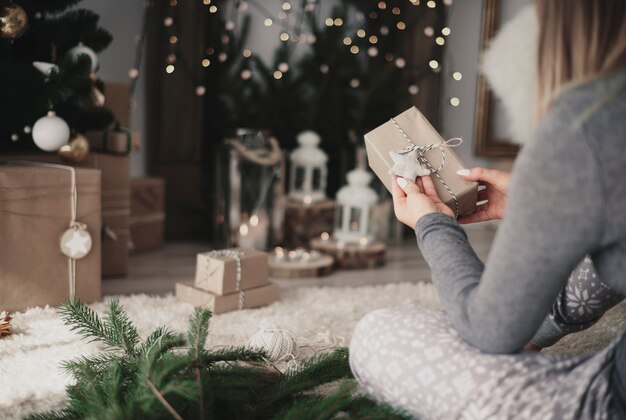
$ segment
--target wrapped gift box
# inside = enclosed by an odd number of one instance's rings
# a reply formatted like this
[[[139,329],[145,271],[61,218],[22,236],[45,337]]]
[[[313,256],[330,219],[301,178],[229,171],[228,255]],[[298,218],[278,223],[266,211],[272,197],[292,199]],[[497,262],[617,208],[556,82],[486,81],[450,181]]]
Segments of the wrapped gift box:
[[[202,306],[208,308],[215,314],[219,314],[240,309],[247,309],[265,306],[279,299],[279,287],[273,284],[268,284],[263,286],[245,290],[244,292],[243,307],[240,307],[240,294],[238,292],[220,296],[196,287],[190,283],[176,283],[176,296],[178,300],[190,303],[196,306]]]
[[[229,250],[242,253],[240,258],[241,268],[241,277],[239,288],[237,286],[237,261],[234,257],[216,255],[211,252],[197,254],[197,261],[195,281],[195,287],[211,292],[218,295],[224,295],[238,291],[239,289],[244,290],[269,284],[269,259],[268,254],[260,251],[238,248]]]
[[[165,206],[165,180],[161,178],[147,177],[134,179],[131,182],[131,214],[130,225],[132,249],[135,251],[141,251],[153,249],[163,246],[164,240]]]
[[[71,175],[68,170],[36,166],[0,164],[0,309],[11,311],[23,310],[29,307],[49,305],[57,306],[69,298],[69,270],[68,257],[61,253],[60,244],[61,235],[68,229],[71,218]],[[101,299],[101,257],[100,250],[101,205],[100,201],[101,171],[91,169],[76,169],[77,187],[77,221],[86,224],[92,239],[92,248],[88,255],[76,261],[76,296],[86,303]]]
[[[99,169],[102,173],[101,190],[102,240],[102,276],[122,276],[127,273],[129,260],[130,228],[130,160],[128,156],[119,156],[103,153],[97,153],[91,152],[86,160],[71,166]],[[23,160],[61,164],[65,163],[55,154],[42,154],[17,155],[5,156],[6,160]]]
[[[365,141],[369,164],[372,169],[385,186],[391,192],[391,176],[388,172],[394,164],[389,152],[402,150],[411,145],[392,121],[388,121],[365,135]],[[444,146],[445,154],[445,164],[439,172],[441,177],[456,196],[459,202],[459,215],[467,215],[474,212],[477,199],[477,182],[467,182],[457,175],[456,171],[465,167],[460,159],[451,148]],[[394,118],[399,127],[404,131],[412,143],[417,146],[427,146],[433,144],[440,144],[444,140],[417,108],[413,107]],[[455,210],[454,199],[439,179],[435,176],[431,175],[439,196],[446,205]],[[424,154],[434,168],[439,168],[442,162],[442,154],[440,149],[436,148]]]

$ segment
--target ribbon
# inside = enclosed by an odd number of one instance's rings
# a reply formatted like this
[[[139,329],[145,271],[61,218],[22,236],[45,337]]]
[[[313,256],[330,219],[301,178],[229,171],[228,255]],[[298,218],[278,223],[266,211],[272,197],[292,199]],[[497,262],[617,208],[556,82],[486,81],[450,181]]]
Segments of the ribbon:
[[[244,309],[245,305],[245,293],[241,289],[240,285],[242,277],[241,258],[244,254],[244,253],[240,251],[230,250],[218,250],[214,251],[211,251],[205,254],[208,258],[221,257],[233,258],[236,262],[236,290],[239,294],[238,299],[238,310]],[[207,271],[206,275],[208,276],[208,263],[206,266]]]
[[[75,168],[70,166],[56,164],[24,161],[9,161],[8,164],[35,166],[60,169],[69,171],[71,176],[71,198],[70,209],[71,219],[69,225],[69,229],[87,229],[86,224],[76,221],[77,213],[77,185]],[[76,281],[76,261],[74,258],[68,257],[68,286],[70,299],[75,299]]]
[[[400,154],[407,154],[414,151],[417,151],[417,160],[419,164],[431,171],[452,197],[455,204],[455,215],[459,217],[459,202],[457,196],[443,179],[439,173],[440,170],[444,168],[446,160],[445,148],[447,147],[452,148],[460,146],[464,140],[458,137],[456,137],[443,141],[422,146],[418,146],[411,140],[407,134],[392,117],[391,121],[398,130],[399,130],[410,145],[396,152]],[[440,149],[442,156],[442,161],[440,166],[435,169],[424,154],[435,149]]]

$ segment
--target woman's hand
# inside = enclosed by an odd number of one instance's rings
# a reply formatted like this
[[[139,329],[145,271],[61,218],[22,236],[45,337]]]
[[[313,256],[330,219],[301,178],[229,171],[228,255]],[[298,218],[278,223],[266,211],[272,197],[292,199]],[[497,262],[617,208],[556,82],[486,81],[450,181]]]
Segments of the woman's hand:
[[[511,176],[510,173],[500,171],[481,168],[474,168],[470,170],[464,169],[457,171],[457,174],[467,181],[474,181],[479,182],[478,203],[476,210],[473,214],[466,216],[462,216],[457,220],[462,224],[466,224],[498,219],[502,219],[504,216],[508,190]]]
[[[426,214],[438,212],[454,217],[453,211],[442,202],[438,196],[431,178],[428,176],[418,178],[415,183],[400,177],[392,176],[392,192],[395,215],[399,221],[414,229],[418,220]]]

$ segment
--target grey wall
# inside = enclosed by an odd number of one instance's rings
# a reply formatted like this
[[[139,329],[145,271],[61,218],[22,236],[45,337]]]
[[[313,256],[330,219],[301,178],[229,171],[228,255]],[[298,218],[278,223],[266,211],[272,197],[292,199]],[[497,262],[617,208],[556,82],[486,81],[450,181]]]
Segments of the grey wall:
[[[100,24],[105,28],[110,31],[113,36],[113,43],[99,56],[100,64],[99,77],[105,81],[129,82],[128,71],[133,65],[135,53],[135,36],[140,33],[144,0],[85,0],[79,4],[81,8],[89,9],[100,15]],[[143,80],[140,76],[135,95],[137,106],[132,115],[132,130],[144,134],[144,85]],[[144,161],[142,152],[133,152],[131,156],[131,165],[133,177],[144,174]],[[149,139],[141,139],[145,142]]]

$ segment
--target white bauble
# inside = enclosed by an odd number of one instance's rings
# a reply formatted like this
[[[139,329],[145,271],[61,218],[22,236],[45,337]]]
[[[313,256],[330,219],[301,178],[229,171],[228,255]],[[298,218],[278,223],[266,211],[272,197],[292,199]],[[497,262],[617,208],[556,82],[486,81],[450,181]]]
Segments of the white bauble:
[[[96,72],[99,67],[99,62],[98,57],[95,51],[81,43],[77,46],[69,50],[67,54],[76,60],[80,55],[86,55],[90,58],[91,62],[91,71]]]
[[[32,135],[34,143],[41,149],[45,151],[52,152],[56,151],[68,142],[70,137],[70,128],[64,120],[56,115],[53,111],[49,111],[48,115],[40,118],[34,125],[32,128]]]

